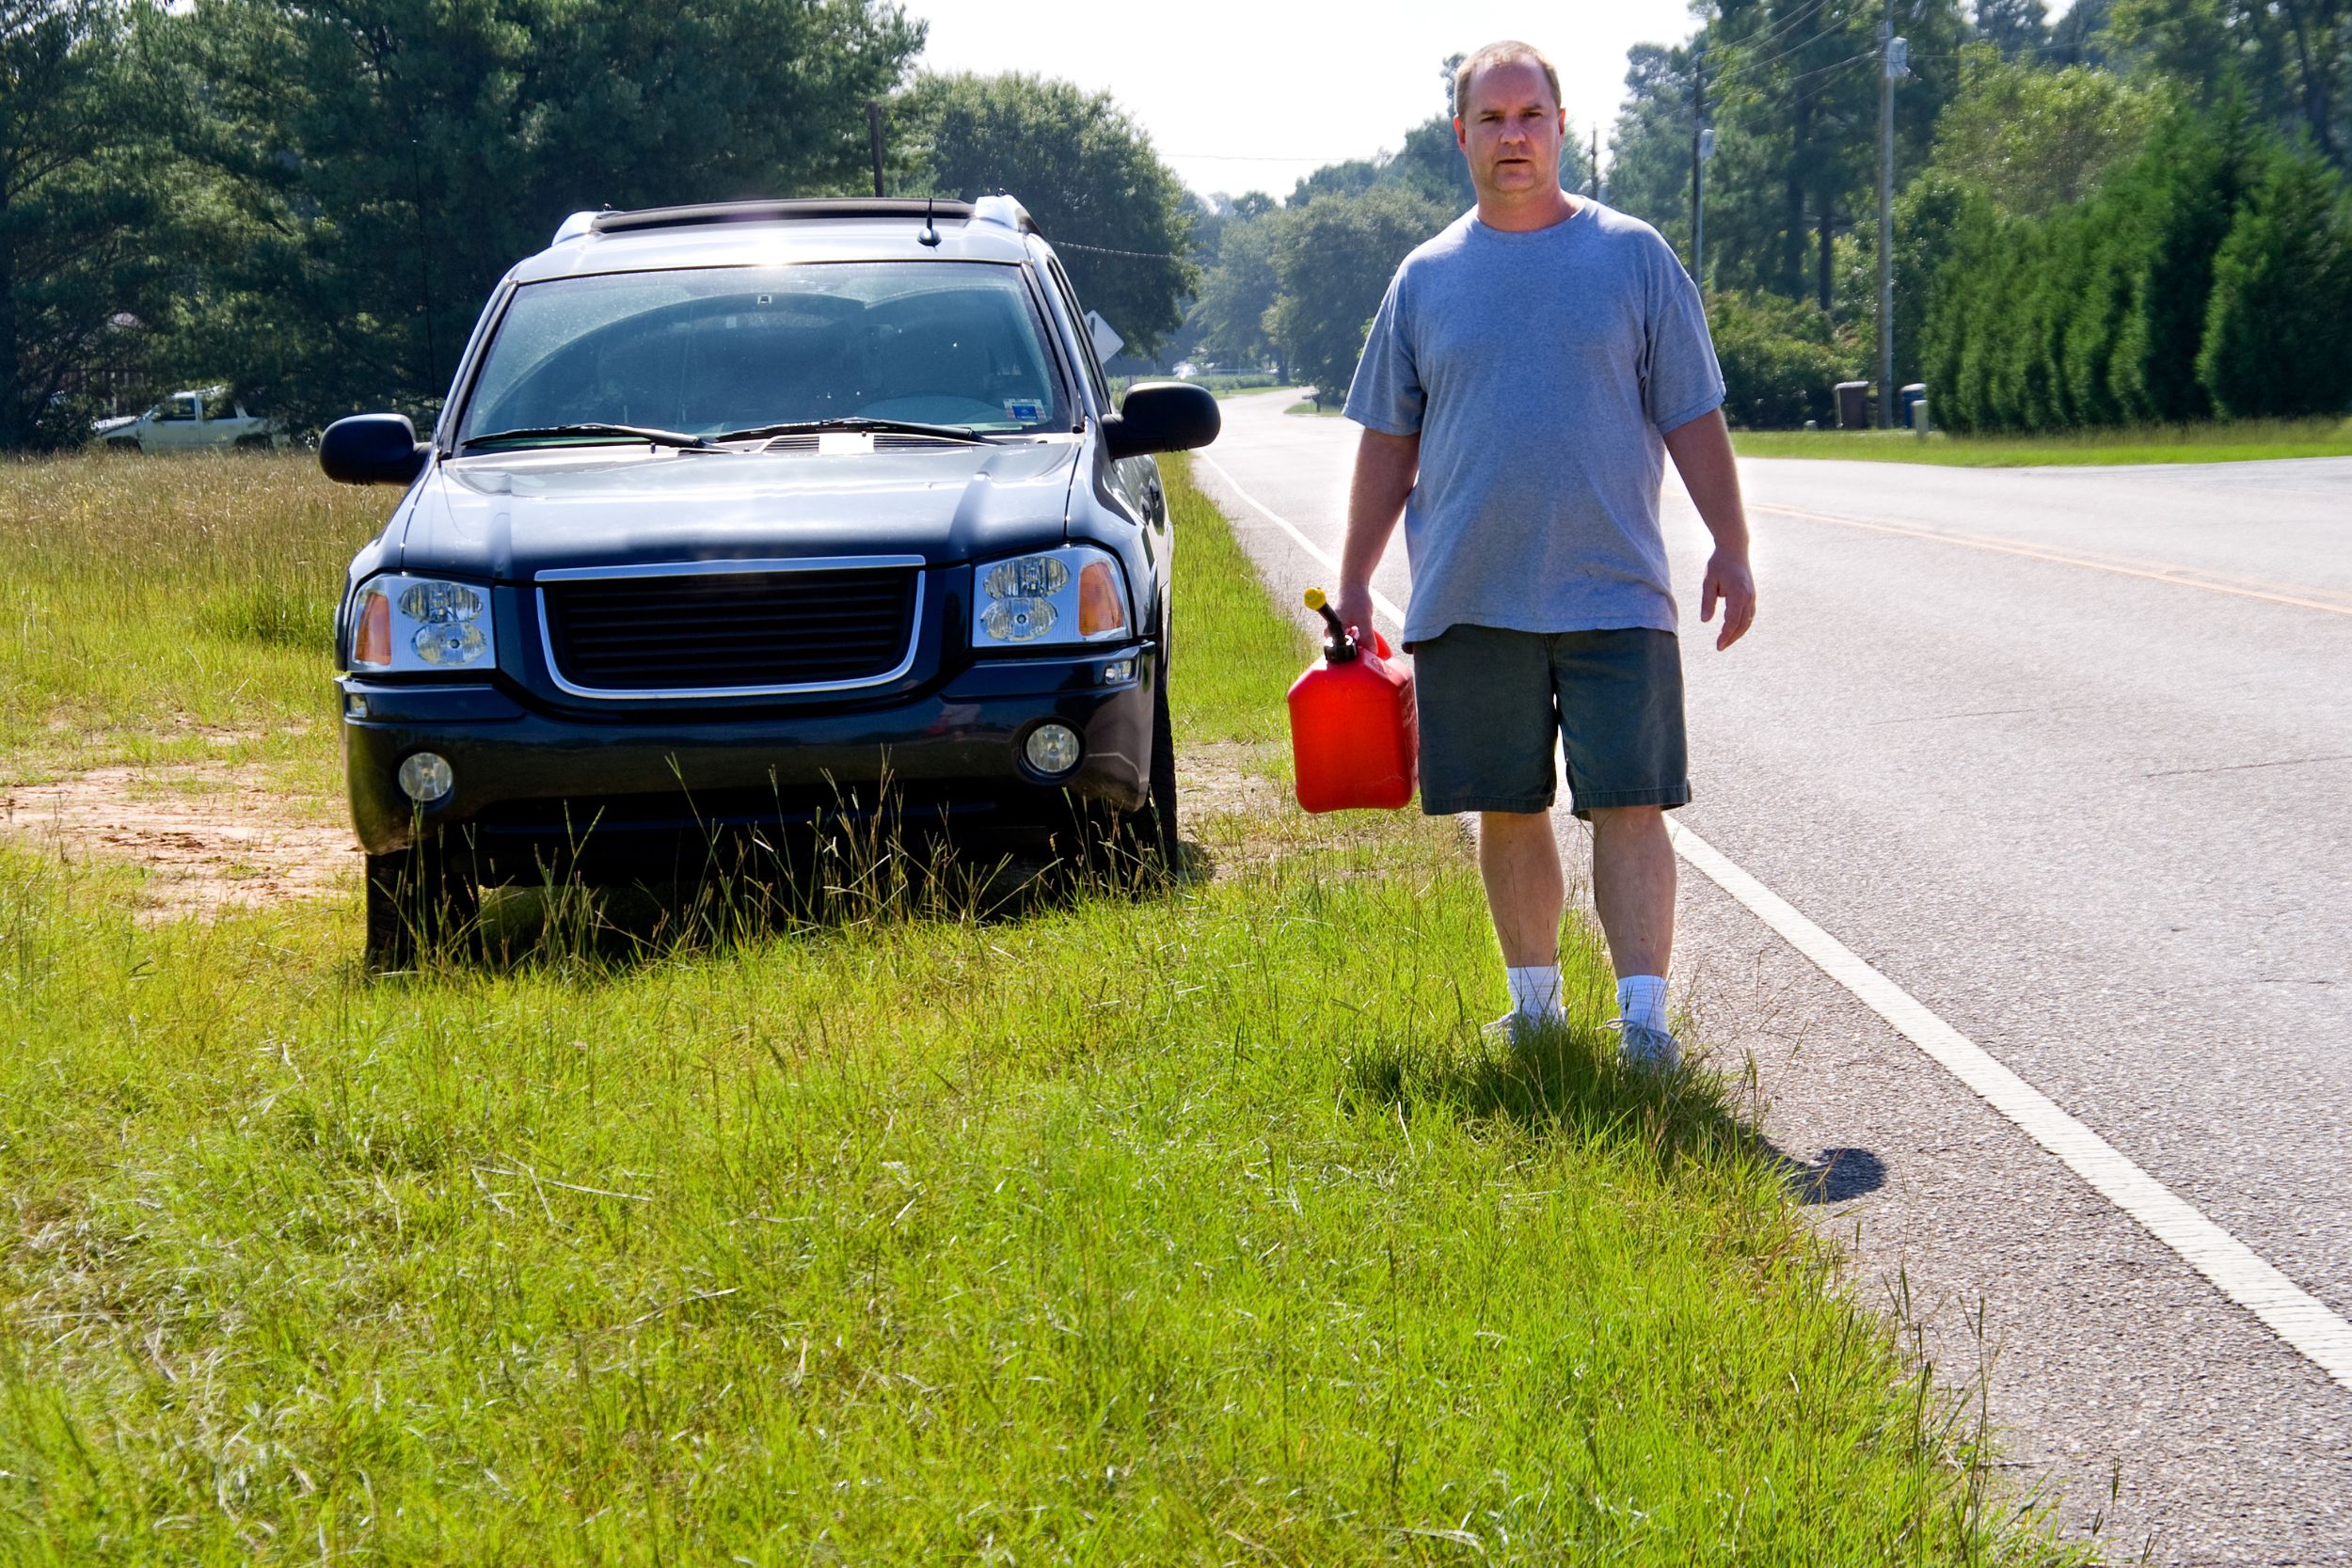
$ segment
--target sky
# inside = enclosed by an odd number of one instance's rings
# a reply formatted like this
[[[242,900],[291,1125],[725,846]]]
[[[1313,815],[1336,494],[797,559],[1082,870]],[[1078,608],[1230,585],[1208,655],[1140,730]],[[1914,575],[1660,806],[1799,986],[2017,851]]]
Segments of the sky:
[[[1518,37],[1543,50],[1559,69],[1573,133],[1587,141],[1597,122],[1604,147],[1623,92],[1627,48],[1638,41],[1679,42],[1694,29],[1686,0],[1584,0],[1547,6],[1483,0],[1182,0],[1159,7],[1089,0],[904,0],[906,11],[930,24],[921,69],[987,72],[1022,70],[1110,91],[1185,182],[1203,195],[1261,190],[1284,198],[1297,180],[1320,165],[1398,149],[1406,129],[1445,108],[1442,59],[1498,39]]]

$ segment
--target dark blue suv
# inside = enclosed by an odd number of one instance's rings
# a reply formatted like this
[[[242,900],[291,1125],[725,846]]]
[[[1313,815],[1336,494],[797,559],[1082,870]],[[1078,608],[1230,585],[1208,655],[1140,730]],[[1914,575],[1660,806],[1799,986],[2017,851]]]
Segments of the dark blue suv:
[[[494,881],[675,878],[703,864],[718,837],[771,834],[846,813],[992,835],[1036,836],[1089,821],[1173,853],[1175,783],[1167,696],[1171,531],[1153,452],[1205,445],[1219,426],[1209,394],[1180,383],[1138,385],[1114,408],[1086,318],[1055,255],[1016,201],[801,200],[579,214],[501,282],[480,319],[431,440],[397,415],[360,415],[327,429],[320,458],[332,478],[407,486],[385,531],[355,558],[337,624],[349,794],[368,868],[370,949],[397,958]]]

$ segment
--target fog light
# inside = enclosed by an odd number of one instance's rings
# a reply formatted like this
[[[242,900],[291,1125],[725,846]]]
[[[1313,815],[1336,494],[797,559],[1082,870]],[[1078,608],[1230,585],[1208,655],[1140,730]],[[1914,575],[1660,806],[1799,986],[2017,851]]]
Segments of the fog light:
[[[1050,721],[1040,725],[1029,734],[1025,746],[1025,753],[1031,768],[1042,775],[1057,776],[1069,772],[1077,765],[1081,749],[1078,736],[1065,724]]]
[[[453,787],[453,771],[448,761],[437,753],[422,752],[408,756],[398,766],[397,780],[402,789],[415,803],[427,805],[444,799]]]
[[[345,697],[345,710],[347,717],[358,719],[366,719],[369,714],[368,699],[364,694],[356,692],[346,692]]]
[[[1119,659],[1108,662],[1102,667],[1100,679],[1104,685],[1117,685],[1134,677],[1136,665],[1134,659]]]

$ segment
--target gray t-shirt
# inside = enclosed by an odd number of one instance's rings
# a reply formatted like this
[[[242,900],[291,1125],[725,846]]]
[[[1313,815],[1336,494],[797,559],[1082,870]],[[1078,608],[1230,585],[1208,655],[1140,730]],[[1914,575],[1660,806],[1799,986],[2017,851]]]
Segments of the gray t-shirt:
[[[1346,417],[1379,433],[1421,436],[1419,480],[1406,506],[1405,528],[1414,586],[1404,633],[1407,643],[1433,638],[1458,622],[1539,633],[1645,626],[1673,632],[1678,625],[1658,515],[1665,433],[1721,405],[1724,390],[1697,292],[1671,248],[1650,226],[1581,198],[1570,218],[1534,232],[1498,231],[1468,213],[1402,262],[1375,318],[1345,405]]]

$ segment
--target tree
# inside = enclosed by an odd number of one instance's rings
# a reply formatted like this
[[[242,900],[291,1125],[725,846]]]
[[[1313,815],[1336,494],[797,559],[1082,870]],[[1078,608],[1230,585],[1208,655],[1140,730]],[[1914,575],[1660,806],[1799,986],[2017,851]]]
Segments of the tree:
[[[437,396],[452,372],[480,302],[513,261],[541,247],[572,210],[856,190],[864,182],[867,135],[862,103],[886,91],[922,39],[896,7],[866,0],[683,0],[651,8],[618,0],[323,0],[296,8],[276,0],[198,0],[186,37],[209,111],[203,153],[233,193],[231,262],[212,277],[186,350],[234,361],[239,373],[281,411],[316,420],[356,407],[408,404]]]
[[[1955,204],[1944,214],[1952,251],[1933,275],[1921,344],[1940,416],[1957,429],[2042,429],[2201,419],[2215,411],[2234,415],[2337,412],[2352,400],[2352,227],[2339,182],[2316,156],[2288,151],[2241,106],[2214,114],[2174,110],[2141,152],[2086,198],[2042,216],[2001,214],[1985,189],[1937,176]]]
[[[1458,213],[1475,204],[1478,198],[1450,118],[1439,114],[1407,131],[1402,150],[1382,168],[1382,182],[1402,182],[1424,198]]]
[[[2134,84],[2110,72],[2084,67],[2048,68],[2000,59],[1985,45],[1963,51],[1958,89],[1936,123],[1930,169],[1980,188],[2003,214],[2042,217],[2085,198],[2109,172],[2135,158],[2171,106],[2171,94],[2160,81]]]
[[[2289,417],[2342,414],[2352,403],[2352,223],[2343,193],[2325,166],[2305,156],[2279,156],[2235,218],[2214,261],[2214,278],[2197,365],[2198,377],[2219,412],[2233,417]]]
[[[1692,124],[1691,59],[1688,49],[1642,42],[1629,48],[1625,98],[1611,137],[1610,204],[1651,223],[1687,261],[1690,242],[1689,204],[1691,136]]]
[[[1644,44],[1629,53],[1629,101],[1620,116],[1611,183],[1613,203],[1651,222],[1687,252],[1695,86],[1703,80],[1717,150],[1706,180],[1707,275],[1710,285],[1758,290],[1835,308],[1836,238],[1875,208],[1878,114],[1878,7],[1820,5],[1813,0],[1727,0],[1689,46],[1675,50]],[[1897,92],[1897,167],[1905,175],[1921,167],[1936,118],[1958,78],[1952,63],[1968,26],[1955,0],[1899,0],[1895,24],[1908,40],[1915,74]]]
[[[2211,110],[2242,93],[2257,116],[2277,129],[2300,131],[2340,170],[2352,160],[2352,102],[2347,102],[2347,78],[2352,76],[2352,0],[2117,0],[2113,34],[2152,68],[2188,85],[2201,104]]]
[[[2196,370],[2212,292],[2214,260],[2269,147],[2242,107],[2233,105],[2217,119],[2183,114],[2168,123],[2132,168],[2105,193],[2110,220],[2138,240],[2129,273],[2129,300],[2118,326],[2108,378],[2122,415],[2133,420],[2175,421],[2208,418],[2213,406]]]
[[[993,76],[926,75],[898,103],[917,142],[917,188],[963,198],[1003,190],[1019,198],[1053,242],[1082,300],[1114,325],[1134,353],[1149,356],[1184,321],[1183,302],[1199,282],[1179,180],[1153,151],[1149,138],[1105,93],[1089,93],[1071,84],[1018,73]]]
[[[1264,212],[1250,219],[1226,222],[1215,263],[1206,269],[1202,285],[1187,319],[1199,330],[1199,350],[1213,361],[1230,365],[1257,365],[1279,356],[1266,325],[1278,290],[1274,257],[1277,239],[1286,216],[1278,212]]]
[[[2033,55],[2050,40],[2046,0],[1975,0],[1974,22],[1976,34],[1995,47],[2003,57]]]
[[[0,450],[60,446],[87,438],[87,410],[64,396],[72,377],[99,356],[119,314],[151,322],[167,307],[167,281],[181,259],[171,255],[164,185],[174,170],[154,74],[138,70],[140,44],[130,12],[104,0],[0,0]]]
[[[1351,380],[1370,326],[1396,266],[1410,250],[1443,228],[1454,214],[1405,188],[1374,189],[1359,197],[1324,196],[1286,214],[1272,254],[1279,294],[1269,320],[1270,332],[1292,373],[1311,379],[1318,406],[1342,398]]]

